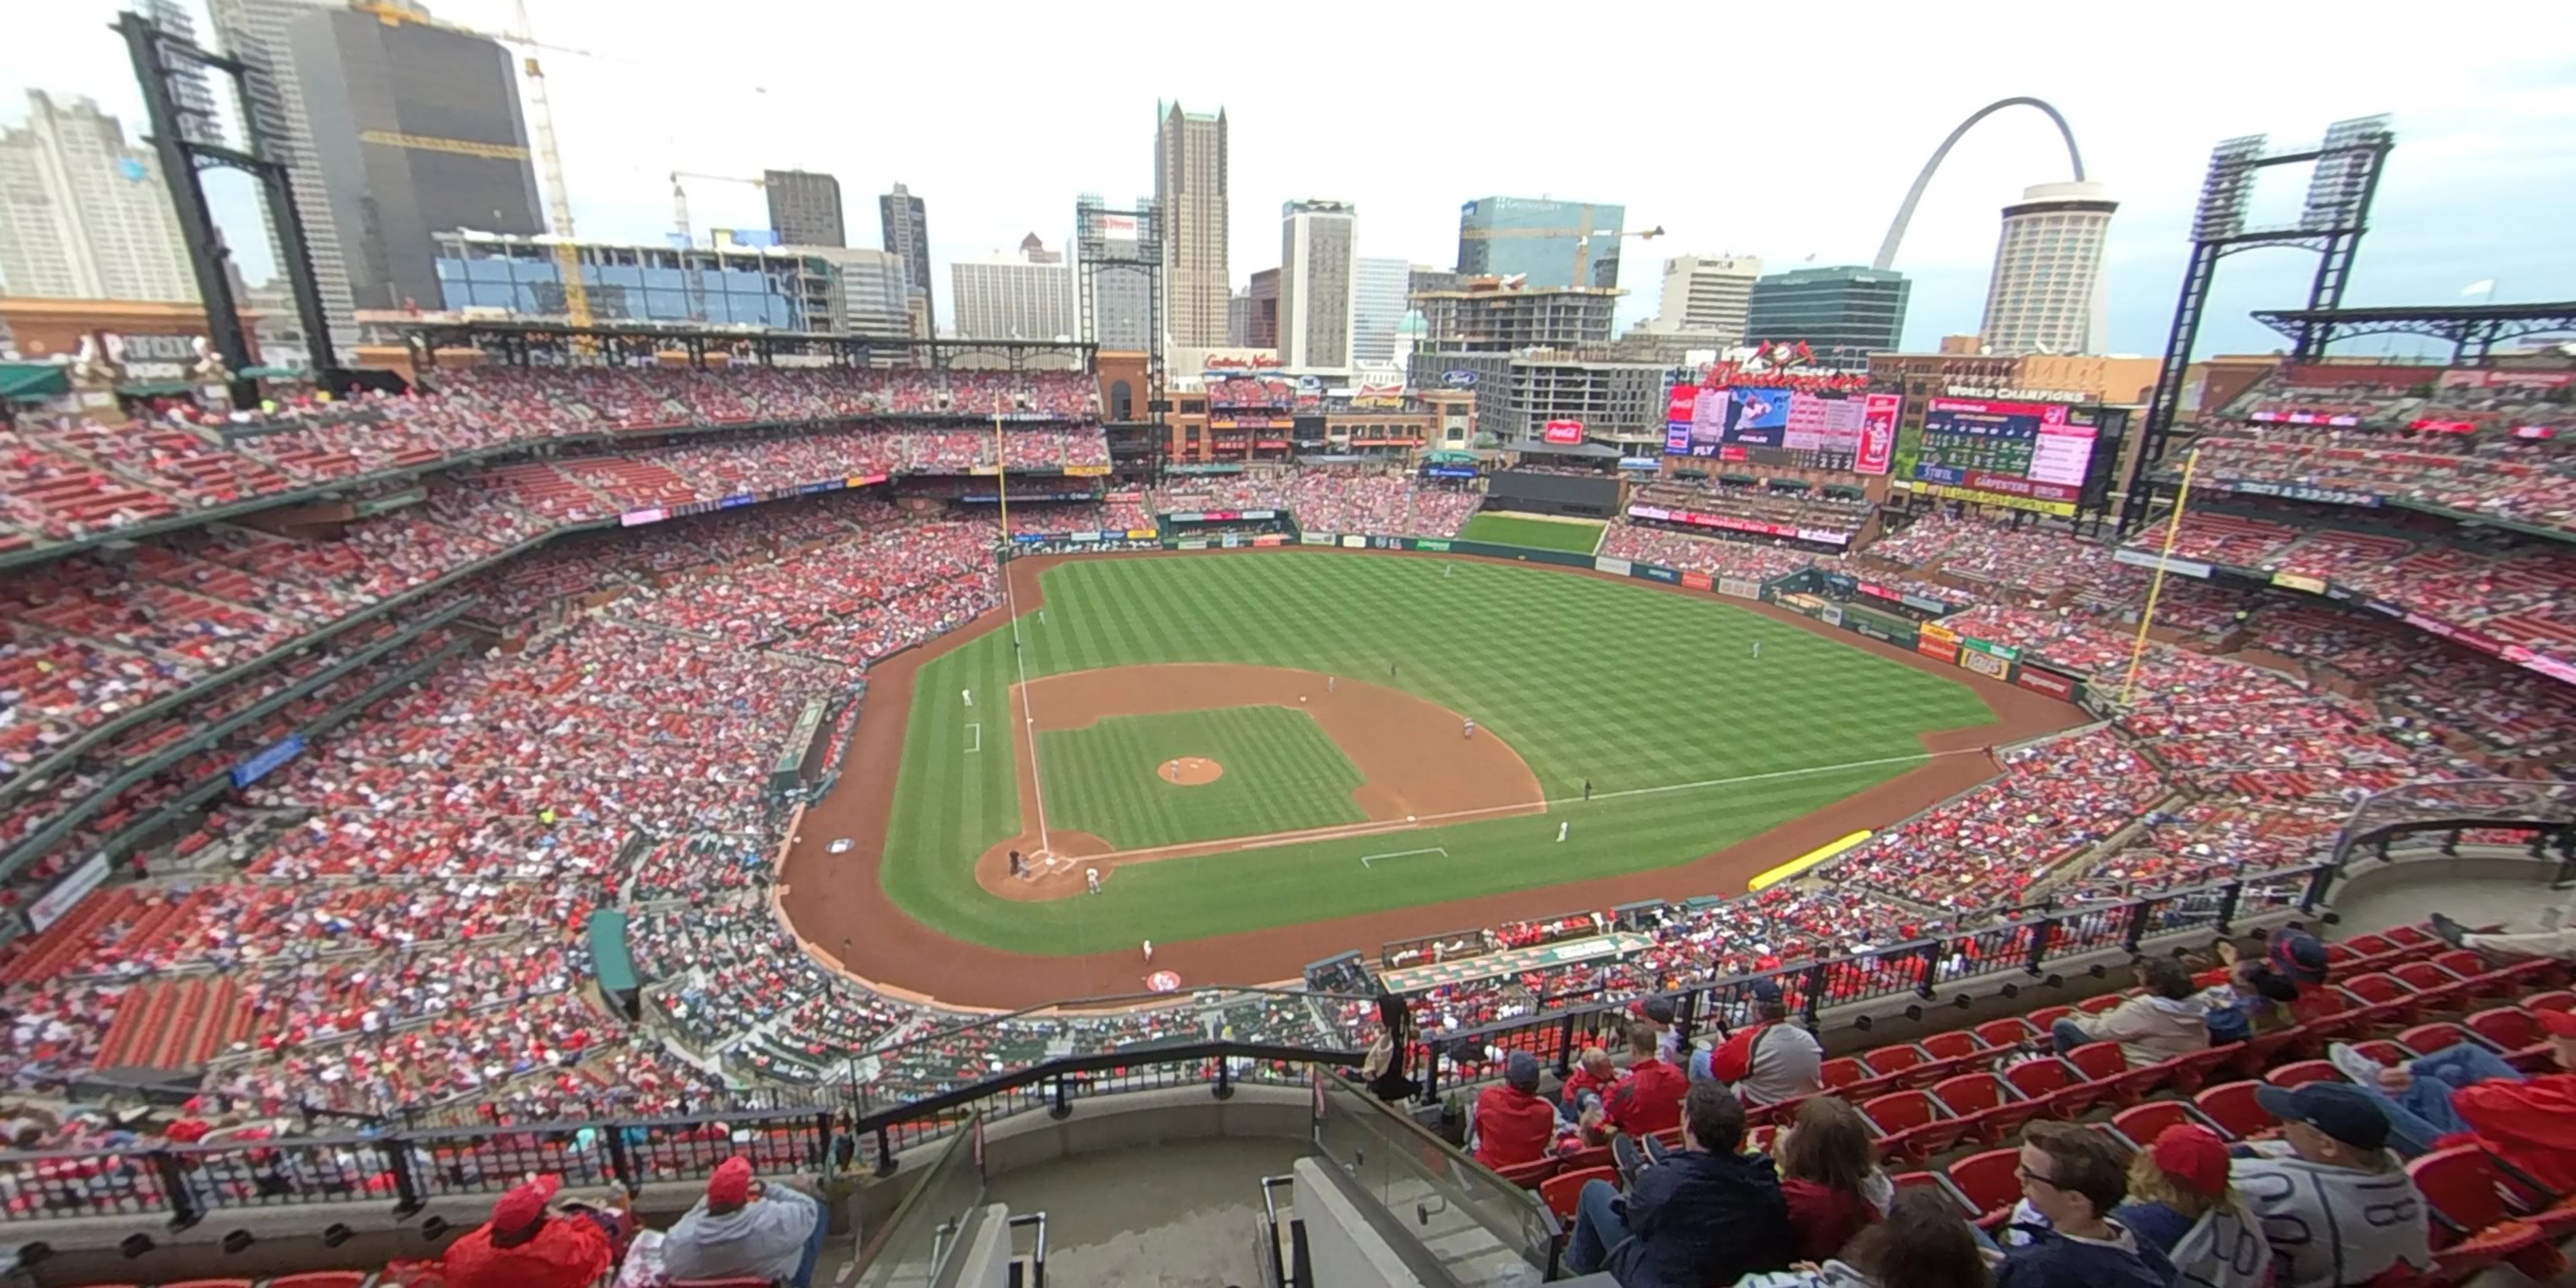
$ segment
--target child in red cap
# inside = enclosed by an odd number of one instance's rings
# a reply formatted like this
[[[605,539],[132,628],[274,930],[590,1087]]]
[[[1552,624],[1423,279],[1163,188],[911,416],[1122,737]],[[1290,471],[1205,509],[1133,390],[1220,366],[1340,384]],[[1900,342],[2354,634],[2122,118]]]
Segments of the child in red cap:
[[[2111,1218],[2143,1243],[2164,1252],[2178,1272],[2177,1282],[2216,1288],[2262,1288],[2269,1280],[2271,1252],[2249,1206],[2234,1191],[2230,1182],[2230,1154],[2226,1142],[2209,1128],[2191,1122],[2169,1126],[2132,1159],[2128,1175],[2128,1201],[2113,1209]]]

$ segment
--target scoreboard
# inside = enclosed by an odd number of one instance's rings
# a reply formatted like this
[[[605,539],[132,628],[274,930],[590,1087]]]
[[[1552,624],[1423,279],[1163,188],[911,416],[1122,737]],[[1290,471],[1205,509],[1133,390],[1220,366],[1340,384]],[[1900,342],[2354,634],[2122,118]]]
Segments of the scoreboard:
[[[1914,481],[1936,494],[1968,501],[2072,516],[2082,502],[2099,497],[2096,448],[2106,439],[2117,437],[2117,417],[2106,424],[2102,409],[2063,404],[1937,397],[1927,403],[1913,470]]]

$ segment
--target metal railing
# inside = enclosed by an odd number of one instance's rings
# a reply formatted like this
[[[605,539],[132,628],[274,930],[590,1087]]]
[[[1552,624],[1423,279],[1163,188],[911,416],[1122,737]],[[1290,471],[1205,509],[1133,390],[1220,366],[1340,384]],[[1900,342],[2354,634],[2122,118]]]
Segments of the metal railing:
[[[0,1153],[0,1225],[53,1218],[158,1216],[180,1229],[225,1212],[341,1201],[379,1202],[406,1216],[439,1199],[491,1199],[532,1171],[555,1173],[570,1187],[700,1180],[738,1153],[766,1171],[866,1167],[891,1176],[903,1150],[969,1136],[958,1128],[1039,1109],[1064,1118],[1078,1100],[1139,1090],[1201,1085],[1223,1099],[1237,1081],[1343,1086],[1326,1071],[1359,1063],[1358,1033],[1335,1016],[1359,997],[1247,990],[1200,998],[1180,1036],[1131,1042],[1114,1016],[1081,1012],[1000,1016],[906,1040],[853,1063],[842,1085],[738,1094],[717,1111],[668,1118],[517,1124],[466,1123],[138,1148]],[[2254,916],[2315,914],[2349,864],[2372,861],[2389,837],[2442,829],[2494,839],[2527,840],[2531,856],[2576,874],[2576,792],[2561,784],[2506,782],[2423,785],[2361,803],[2328,862],[2114,901],[2032,908],[1968,930],[1671,991],[1682,1037],[1707,1028],[1722,1034],[1750,1016],[1756,987],[1774,983],[1812,1028],[1829,1008],[1897,1002],[1915,1017],[1961,985],[2048,981],[2055,966],[2108,952],[2150,953],[2183,938],[2225,933]],[[1562,1070],[1628,999],[1598,994],[1545,1013],[1413,1038],[1407,1057],[1427,1102],[1510,1050],[1528,1050]],[[933,1088],[861,1080],[858,1064],[910,1050],[985,1064],[994,1034],[1012,1035],[1002,1072]],[[1049,1046],[1021,1062],[1026,1040],[1043,1034]],[[2542,817],[2506,817],[2517,806]]]

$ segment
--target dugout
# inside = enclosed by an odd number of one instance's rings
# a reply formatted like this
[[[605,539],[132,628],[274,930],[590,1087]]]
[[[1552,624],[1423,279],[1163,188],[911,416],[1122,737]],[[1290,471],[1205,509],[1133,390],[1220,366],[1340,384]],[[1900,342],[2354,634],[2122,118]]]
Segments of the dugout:
[[[1491,950],[1482,928],[1457,931],[1385,941],[1381,948],[1380,962],[1382,970],[1391,971],[1484,955]]]

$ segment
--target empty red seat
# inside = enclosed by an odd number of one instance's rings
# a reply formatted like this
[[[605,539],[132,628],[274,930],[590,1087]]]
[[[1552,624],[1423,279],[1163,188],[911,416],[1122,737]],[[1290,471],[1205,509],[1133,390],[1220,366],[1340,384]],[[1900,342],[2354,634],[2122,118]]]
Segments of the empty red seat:
[[[2523,1007],[2530,1010],[2576,1010],[2576,991],[2557,990],[2533,995],[2524,999]]]
[[[1498,1173],[1505,1181],[1525,1189],[1534,1189],[1542,1181],[1554,1175],[1560,1166],[1560,1160],[1549,1157],[1498,1169]]]
[[[2076,1014],[2074,1006],[2056,1005],[2037,1009],[2028,1015],[2029,1022],[2037,1032],[2043,1035],[2049,1033],[2056,1020]]]
[[[2240,1081],[2205,1088],[2193,1098],[2193,1103],[2203,1116],[2227,1135],[2242,1139],[2279,1126],[2278,1120],[2256,1100],[2255,1091],[2260,1084],[2253,1081]]]
[[[1911,1044],[1895,1044],[1867,1051],[1861,1058],[1872,1071],[1883,1078],[1893,1078],[1899,1088],[1926,1085],[1939,1073],[1941,1066],[1924,1048]]]
[[[2194,1124],[2209,1125],[2184,1101],[2166,1100],[2149,1102],[2122,1110],[2112,1117],[2109,1125],[2135,1146],[2143,1148],[2165,1130],[2173,1126]]]
[[[2471,1039],[2470,1031],[2453,1022],[2435,1022],[2414,1026],[2399,1033],[2395,1039],[2398,1044],[2419,1056],[2432,1053]]]
[[[2097,1016],[2116,1008],[2125,999],[2119,994],[2105,994],[2080,1001],[2075,1008],[2084,1014]]]
[[[2507,1062],[2527,1072],[2550,1067],[2554,1064],[2546,1038],[2531,1013],[2519,1008],[2507,1006],[2488,1009],[2468,1016],[2463,1022],[2466,1027],[2500,1051]]]
[[[1887,1160],[1899,1162],[1916,1162],[1948,1150],[1957,1144],[1967,1130],[1967,1123],[1950,1115],[1941,1103],[1925,1091],[1917,1089],[1894,1092],[1866,1101],[1858,1107],[1880,1133],[1879,1149]]]
[[[2294,1088],[2314,1082],[2342,1080],[2342,1075],[2330,1061],[2320,1059],[2295,1062],[2272,1070],[2266,1077],[2266,1081],[2283,1088]]]
[[[2123,1048],[2117,1042],[2094,1042],[2077,1048],[2063,1057],[2080,1072],[2086,1081],[2097,1085],[2107,1098],[2124,1105],[2135,1104],[2163,1080],[2164,1071],[2156,1066],[2133,1068],[2128,1064]]]
[[[1966,1124],[1966,1136],[1980,1144],[1997,1145],[2014,1138],[2022,1126],[2045,1111],[2046,1102],[2025,1097],[1995,1074],[1979,1071],[1946,1078],[1932,1087],[1930,1093]]]
[[[1973,1034],[1989,1048],[2010,1048],[2040,1036],[2040,1032],[2020,1017],[2007,1017],[1975,1025]]]
[[[2077,1070],[2062,1059],[2051,1058],[2025,1061],[2010,1067],[2003,1077],[2024,1096],[2043,1101],[2045,1116],[2061,1119],[2076,1119],[2109,1097],[2109,1087],[2087,1081]]]
[[[2342,986],[2361,1003],[2362,1023],[2368,1026],[2404,1027],[2415,1023],[2424,1003],[2414,988],[2389,973],[2373,973],[2353,977]]]
[[[2513,1218],[2505,1207],[2500,1178],[2482,1149],[2471,1144],[2433,1151],[2408,1163],[2406,1169],[2434,1211],[2431,1233],[2436,1279],[2453,1284],[2481,1271],[2540,1249],[2553,1253],[2539,1227]]]
[[[1591,1180],[1605,1180],[1615,1185],[1619,1182],[1616,1167],[1602,1166],[1561,1173],[1542,1182],[1539,1187],[1541,1201],[1553,1212],[1568,1223],[1573,1220],[1581,1189]]]
[[[1990,1233],[2003,1228],[2020,1196],[2019,1167],[2020,1152],[2017,1147],[1988,1151],[1963,1158],[1950,1165],[1943,1174],[1953,1193],[1966,1211],[1973,1213],[1972,1222]]]

